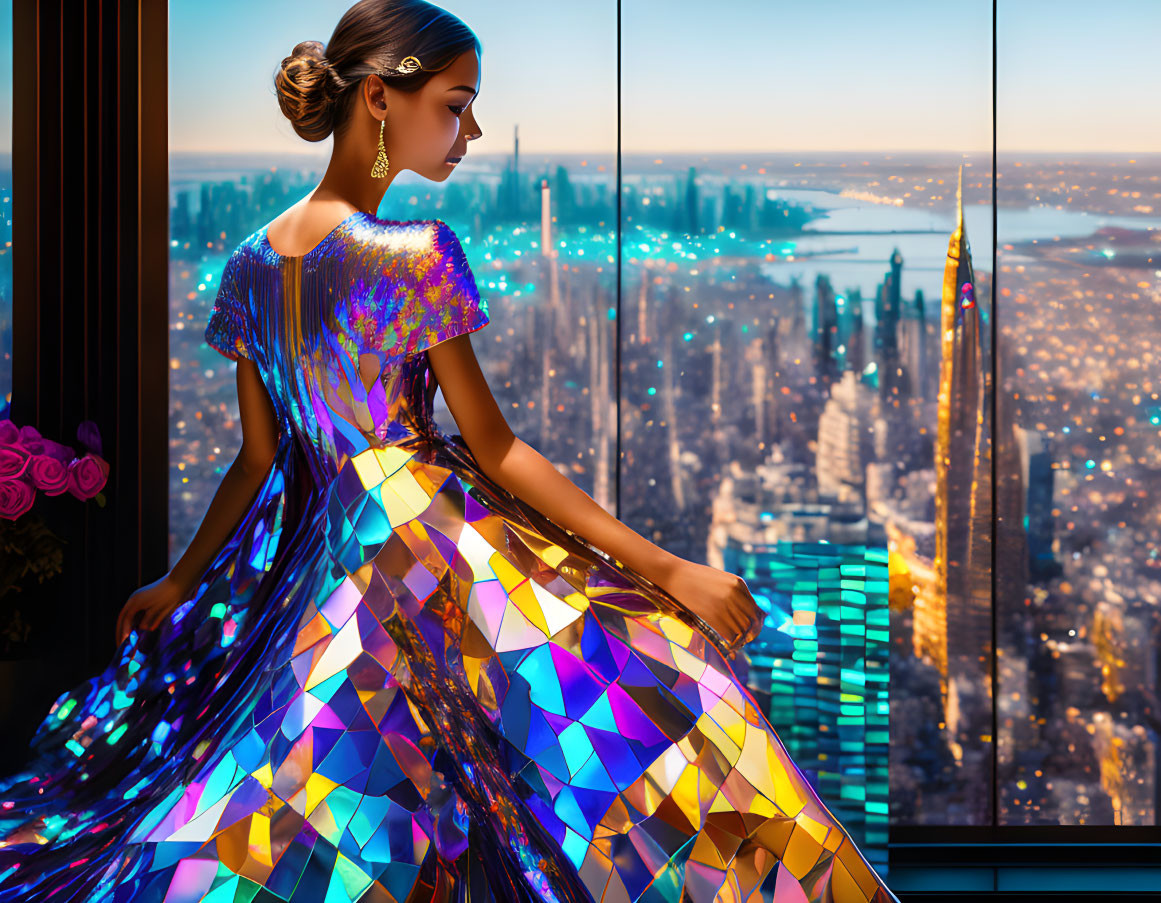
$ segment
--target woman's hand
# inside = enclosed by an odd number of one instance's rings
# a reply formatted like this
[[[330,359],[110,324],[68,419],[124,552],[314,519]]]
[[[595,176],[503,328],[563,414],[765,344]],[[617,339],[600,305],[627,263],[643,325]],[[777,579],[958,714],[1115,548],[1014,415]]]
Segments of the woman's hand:
[[[679,558],[659,585],[677,599],[686,608],[692,611],[717,630],[730,646],[732,658],[736,650],[756,636],[760,630],[764,616],[742,578],[734,574]]]
[[[151,630],[157,628],[161,623],[186,597],[186,590],[167,574],[160,579],[137,590],[131,595],[118,616],[116,628],[116,639],[119,646],[135,625],[141,630]]]

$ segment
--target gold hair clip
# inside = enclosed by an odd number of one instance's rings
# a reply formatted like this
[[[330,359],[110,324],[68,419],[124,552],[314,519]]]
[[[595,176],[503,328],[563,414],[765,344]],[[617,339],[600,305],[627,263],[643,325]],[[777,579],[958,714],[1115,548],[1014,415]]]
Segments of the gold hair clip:
[[[396,71],[406,75],[414,72],[421,68],[421,62],[414,56],[407,56],[395,67]]]

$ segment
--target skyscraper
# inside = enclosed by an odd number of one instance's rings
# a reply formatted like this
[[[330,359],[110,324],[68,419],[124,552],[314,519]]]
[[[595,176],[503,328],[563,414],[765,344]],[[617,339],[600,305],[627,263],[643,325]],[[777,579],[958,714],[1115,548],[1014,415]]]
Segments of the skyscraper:
[[[891,270],[879,288],[876,299],[876,324],[874,334],[874,350],[879,369],[879,388],[881,397],[885,399],[896,393],[897,389],[900,362],[898,340],[898,329],[901,316],[901,286],[903,258],[897,247],[891,256]]]
[[[981,338],[981,317],[969,244],[964,227],[961,165],[957,190],[958,224],[950,239],[942,292],[940,381],[936,449],[936,603],[945,606],[945,632],[941,640],[946,649],[947,673],[943,674],[944,683],[957,676],[976,684],[987,674],[991,651],[991,492],[990,439]]]

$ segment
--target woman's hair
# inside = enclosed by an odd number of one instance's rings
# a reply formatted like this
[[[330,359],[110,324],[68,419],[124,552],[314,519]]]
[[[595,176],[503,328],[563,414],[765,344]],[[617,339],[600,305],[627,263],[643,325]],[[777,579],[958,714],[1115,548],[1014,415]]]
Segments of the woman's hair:
[[[351,106],[366,75],[377,74],[391,87],[407,92],[417,91],[432,77],[433,71],[445,68],[464,51],[482,49],[478,38],[461,19],[426,0],[359,0],[343,14],[325,48],[314,39],[298,43],[273,77],[279,105],[298,135],[308,141],[321,141],[333,132],[339,138],[348,127]],[[408,76],[394,69],[407,56],[417,57],[423,67]]]

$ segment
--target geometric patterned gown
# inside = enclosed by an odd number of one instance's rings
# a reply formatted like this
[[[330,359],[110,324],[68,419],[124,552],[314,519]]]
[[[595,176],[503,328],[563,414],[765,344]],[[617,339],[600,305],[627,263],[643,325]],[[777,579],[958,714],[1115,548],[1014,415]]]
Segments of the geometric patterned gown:
[[[58,698],[37,733],[26,770],[0,781],[0,901],[133,901],[137,903],[496,901],[879,903],[896,900],[804,778],[723,653],[727,647],[713,628],[639,573],[585,543],[483,475],[461,436],[440,431],[431,418],[435,383],[424,349],[490,322],[458,239],[442,220],[394,221],[357,211],[304,256],[275,254],[261,228],[240,244],[226,264],[204,337],[223,355],[256,363],[282,429],[276,457],[252,504],[188,598],[156,631],[131,633],[105,671]]]

